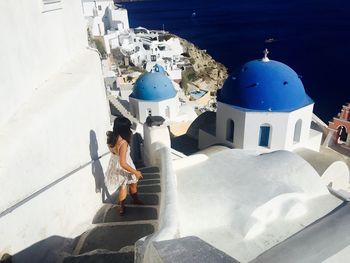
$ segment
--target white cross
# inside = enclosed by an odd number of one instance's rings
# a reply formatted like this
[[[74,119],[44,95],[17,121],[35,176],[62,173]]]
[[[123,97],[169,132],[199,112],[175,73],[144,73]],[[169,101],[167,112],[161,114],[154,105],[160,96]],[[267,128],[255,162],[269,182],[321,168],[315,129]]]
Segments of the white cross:
[[[267,56],[269,52],[266,48],[265,48],[263,52],[264,53],[264,57],[262,59],[263,62],[268,62],[269,60],[269,58]]]

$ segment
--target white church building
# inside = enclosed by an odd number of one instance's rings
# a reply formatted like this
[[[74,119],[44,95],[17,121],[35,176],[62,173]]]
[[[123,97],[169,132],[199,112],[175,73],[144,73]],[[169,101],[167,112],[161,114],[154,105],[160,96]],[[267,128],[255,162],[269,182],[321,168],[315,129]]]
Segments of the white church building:
[[[141,75],[135,83],[133,91],[129,97],[129,106],[131,114],[138,119],[141,123],[145,123],[147,116],[161,116],[168,120],[173,119],[179,114],[180,104],[173,82],[167,77],[165,69],[159,65],[155,65],[152,70]]]
[[[264,59],[250,61],[242,66],[230,75],[218,93],[217,98],[216,129],[216,134],[210,134],[202,129],[199,133],[199,148],[205,148],[211,144],[218,143],[224,144],[233,148],[244,149],[279,150],[292,150],[299,147],[307,147],[315,150],[319,149],[322,134],[310,128],[312,119],[314,102],[306,93],[302,82],[296,72],[288,66],[280,62],[268,59],[266,49]]]

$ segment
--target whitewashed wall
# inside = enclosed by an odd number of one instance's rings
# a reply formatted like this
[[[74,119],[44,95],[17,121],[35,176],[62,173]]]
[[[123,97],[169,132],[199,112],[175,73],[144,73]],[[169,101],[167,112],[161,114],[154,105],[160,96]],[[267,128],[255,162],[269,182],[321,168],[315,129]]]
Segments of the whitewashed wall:
[[[218,102],[216,124],[216,135],[219,141],[231,147],[239,148],[243,148],[245,121],[245,116],[244,112],[242,112],[234,108],[229,105],[224,103]],[[235,121],[235,127],[233,143],[227,141],[226,139],[227,121],[230,119]]]
[[[47,12],[43,12],[42,1],[34,0],[19,0],[17,1],[0,1],[0,19],[2,39],[0,45],[1,52],[0,57],[1,64],[0,67],[1,92],[0,101],[0,127],[18,110],[19,106],[31,97],[35,90],[57,71],[76,54],[80,52],[87,44],[87,37],[84,19],[82,15],[81,0],[61,1],[61,9]]]
[[[130,97],[130,107],[131,113],[142,123],[146,122],[145,121],[148,116],[148,109],[151,109],[152,113],[152,116],[161,116],[165,119],[171,119],[169,120],[176,118],[177,114],[179,113],[180,103],[176,95],[174,98],[169,99],[161,101],[148,101],[140,100],[133,98]],[[167,107],[169,107],[169,113],[170,113],[169,117],[167,117],[166,112]]]
[[[225,144],[232,147],[246,149],[254,149],[258,147],[259,139],[260,126],[264,124],[269,124],[271,128],[270,132],[269,149],[274,150],[282,149],[289,150],[302,146],[306,146],[309,139],[312,114],[313,104],[307,106],[291,112],[263,112],[241,111],[225,103],[218,102],[216,130],[218,139]],[[234,120],[234,138],[233,143],[226,140],[227,122],[228,120]],[[294,139],[295,125],[298,120],[302,120],[302,123],[300,135],[300,140],[297,144],[292,140]]]
[[[59,9],[43,13],[42,2],[34,0],[0,2],[1,21],[4,37],[0,44],[2,60],[0,75],[1,88],[0,105],[0,180],[2,187],[0,202],[0,255],[5,252],[12,254],[24,249],[34,243],[54,235],[72,237],[81,233],[91,221],[96,211],[101,204],[101,195],[95,193],[95,180],[101,180],[106,160],[92,164],[88,162],[107,151],[105,144],[105,131],[110,128],[108,103],[106,97],[100,59],[96,52],[87,49],[87,36],[80,0],[62,1]],[[61,181],[62,177],[71,173],[71,177]],[[82,169],[77,169],[84,165],[89,165]],[[52,182],[59,182],[51,187]]]
[[[95,7],[95,5],[99,16],[103,16],[105,13],[107,7],[111,4],[113,4],[113,0],[91,0],[81,0],[82,2],[84,16],[88,17],[89,16],[94,16],[93,11]],[[99,6],[101,6],[101,7],[99,10]],[[96,1],[96,5],[95,3]]]
[[[3,127],[0,137],[0,179],[2,186],[0,202],[0,214],[53,182],[59,179],[107,151],[105,144],[105,131],[110,129],[108,104],[106,99],[99,57],[95,52],[87,50],[62,69],[39,90],[26,105],[22,107],[9,124]],[[44,195],[51,198],[44,198],[40,195],[27,203],[22,207],[16,208],[9,214],[0,217],[0,237],[2,246],[0,252],[15,253],[29,245],[54,234],[65,236],[79,235],[77,230],[82,231],[80,224],[85,221],[85,226],[90,222],[101,203],[100,194],[95,194],[95,182],[99,183],[104,176],[100,169],[98,175],[90,165],[82,171],[72,175],[72,179],[64,180],[54,187],[47,190]],[[67,219],[68,212],[74,210],[78,216],[71,216]],[[63,212],[65,205],[68,210]]]
[[[195,235],[241,262],[249,262],[257,256],[330,212],[343,202],[330,194],[317,172],[304,160],[296,154],[284,151],[277,151],[267,154],[253,155],[251,151],[237,150],[214,151],[210,149],[175,162],[174,166],[177,182],[177,192],[178,212],[180,237]]]
[[[105,32],[105,26],[103,22],[101,17],[95,17],[93,18],[92,31],[92,35],[95,36],[104,36]]]
[[[119,25],[120,21],[122,24],[122,28],[120,28],[125,30],[129,29],[129,24],[128,13],[126,9],[119,8],[117,9],[110,9],[109,7],[109,21],[112,28],[119,28],[118,23]]]

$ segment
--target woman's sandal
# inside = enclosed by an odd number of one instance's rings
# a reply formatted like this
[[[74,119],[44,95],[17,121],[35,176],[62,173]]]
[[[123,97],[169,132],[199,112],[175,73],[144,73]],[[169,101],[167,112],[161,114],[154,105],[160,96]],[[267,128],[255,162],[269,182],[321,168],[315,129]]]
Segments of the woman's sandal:
[[[121,201],[119,201],[119,205],[118,210],[120,216],[121,214],[121,216],[125,214],[125,199]]]

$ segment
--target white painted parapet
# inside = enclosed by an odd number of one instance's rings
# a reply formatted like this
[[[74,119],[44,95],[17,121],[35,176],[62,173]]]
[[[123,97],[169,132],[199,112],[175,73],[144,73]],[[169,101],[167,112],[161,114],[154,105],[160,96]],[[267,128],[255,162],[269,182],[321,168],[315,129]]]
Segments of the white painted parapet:
[[[155,164],[160,168],[161,184],[161,191],[159,215],[159,224],[158,231],[151,236],[140,240],[135,244],[136,258],[136,262],[153,263],[155,258],[153,253],[152,242],[162,241],[171,239],[178,238],[178,225],[179,227],[177,208],[177,185],[176,178],[172,164],[172,160],[170,148],[165,144],[156,142],[154,146],[157,150],[153,152]]]
[[[145,164],[150,166],[152,165],[156,165],[157,161],[157,157],[154,153],[158,150],[161,144],[158,143],[161,143],[166,147],[170,148],[171,146],[170,136],[169,132],[168,127],[164,125],[160,126],[156,126],[150,127],[145,123],[143,126],[144,140],[144,160]]]
[[[324,183],[328,188],[330,192],[346,201],[350,201],[350,180],[349,169],[347,165],[342,161],[335,161],[330,165],[322,175],[321,178]]]

